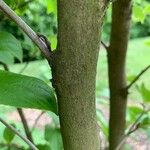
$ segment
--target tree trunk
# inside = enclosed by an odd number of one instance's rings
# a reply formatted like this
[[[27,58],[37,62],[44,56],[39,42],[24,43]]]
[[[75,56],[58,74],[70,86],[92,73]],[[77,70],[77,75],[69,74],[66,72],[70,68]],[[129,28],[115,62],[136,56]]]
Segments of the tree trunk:
[[[109,132],[109,149],[111,150],[115,150],[115,149],[120,142],[122,138],[124,135],[126,120],[126,110],[127,98],[126,83],[125,64],[126,60],[126,56],[128,41],[130,25],[131,17],[131,6],[132,8],[131,0],[119,0],[113,3],[112,14],[112,28],[110,41],[110,45],[108,49],[108,62],[109,76],[110,96],[110,111]]]
[[[60,119],[61,129],[63,139],[64,149],[67,150],[100,150],[100,144],[99,137],[96,120],[95,93],[95,82],[97,61],[100,42],[100,31],[106,3],[104,0],[77,0],[58,0],[58,44],[57,49],[53,56],[52,69],[53,78],[52,81],[53,87],[55,88],[58,100],[58,107]]]

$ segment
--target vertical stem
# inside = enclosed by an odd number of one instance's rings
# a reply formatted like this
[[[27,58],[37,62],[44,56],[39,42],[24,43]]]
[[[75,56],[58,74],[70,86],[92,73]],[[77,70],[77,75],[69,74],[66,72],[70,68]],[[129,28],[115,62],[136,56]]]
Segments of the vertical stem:
[[[110,42],[110,46],[108,50],[108,64],[110,95],[110,111],[109,132],[109,149],[111,150],[115,150],[115,149],[120,142],[122,138],[124,135],[126,120],[126,114],[127,94],[126,87],[126,76],[125,69],[126,55],[128,42],[130,25],[131,17],[131,0],[119,0],[115,2],[114,2],[112,7],[112,25]]]

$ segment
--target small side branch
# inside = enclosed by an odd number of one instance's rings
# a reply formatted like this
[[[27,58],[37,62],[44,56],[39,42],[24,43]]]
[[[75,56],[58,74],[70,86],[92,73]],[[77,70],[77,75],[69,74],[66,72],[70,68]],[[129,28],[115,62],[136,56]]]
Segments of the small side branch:
[[[133,83],[134,85],[136,81],[150,68],[150,65],[149,65],[141,71],[135,78],[126,88],[127,90],[131,88],[133,85]]]
[[[22,122],[25,132],[27,138],[33,143],[34,143],[33,140],[31,133],[29,129],[29,127],[26,119],[22,109],[21,108],[17,108],[18,113]]]
[[[150,110],[145,110],[145,107],[143,103],[142,107],[143,105],[143,110],[140,115],[139,115],[135,121],[131,126],[125,136],[124,136],[119,144],[115,150],[119,150],[125,142],[128,137],[137,130],[138,130],[140,125],[140,121],[144,114],[148,112]]]
[[[10,125],[4,120],[0,117],[0,122],[2,123],[13,132],[20,137],[23,141],[27,143],[32,150],[38,150],[38,148],[36,148],[34,144],[31,142],[19,132],[12,126]]]
[[[42,53],[49,62],[51,57],[51,51],[50,53],[48,46],[46,45],[48,44],[44,42],[46,41],[44,41],[38,36],[36,32],[35,32],[20,18],[6,3],[2,0],[0,0],[0,8],[4,14],[5,14],[17,24],[29,37],[34,43],[38,46]]]
[[[8,67],[5,63],[1,62],[0,61],[0,65],[2,65],[5,71],[9,71],[9,68]]]
[[[22,74],[28,66],[30,62],[32,59],[33,58],[34,58],[37,52],[37,49],[30,58],[31,59],[27,60],[24,66],[24,67],[17,73]]]
[[[108,51],[108,47],[102,40],[101,42],[102,46],[107,50],[105,51]]]

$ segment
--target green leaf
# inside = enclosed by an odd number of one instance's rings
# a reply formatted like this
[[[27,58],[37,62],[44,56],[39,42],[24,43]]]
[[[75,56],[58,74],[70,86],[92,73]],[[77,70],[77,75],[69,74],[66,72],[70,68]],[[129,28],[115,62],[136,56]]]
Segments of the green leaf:
[[[25,0],[5,0],[6,3],[13,9],[15,9],[17,6],[22,5],[20,4],[25,2]]]
[[[136,20],[141,22],[142,24],[144,22],[145,16],[144,11],[143,13],[143,8],[142,7],[138,5],[134,5],[133,8],[133,16]]]
[[[25,76],[0,70],[0,104],[8,105],[17,107],[22,108],[32,108],[45,110],[49,110],[55,113],[57,113],[57,108],[56,99],[54,93],[54,92],[46,83],[39,79],[32,77]]]
[[[13,131],[6,127],[4,130],[3,135],[3,136],[7,143],[11,143],[11,142],[14,138],[15,137],[15,133]],[[15,128],[16,128],[15,124],[10,124]]]
[[[150,90],[145,87],[144,83],[142,83],[141,86],[138,87],[138,91],[139,91],[142,97],[144,102],[150,102]]]
[[[145,13],[143,14],[149,15],[150,13],[150,4],[145,7],[143,12]]]
[[[12,64],[14,61],[14,59],[10,53],[11,52],[5,51],[1,51],[0,49],[0,62],[3,62],[5,64]]]
[[[145,43],[146,46],[150,47],[150,40],[146,40]]]
[[[48,14],[51,13],[57,14],[57,0],[47,0],[47,12]]]
[[[56,49],[57,43],[57,37],[58,36],[54,35],[49,38],[51,43],[51,47],[53,50]]]
[[[40,144],[36,146],[39,150],[52,150],[49,145],[44,144],[46,145],[44,145]]]
[[[0,61],[1,61],[6,64],[12,63],[14,58],[15,57],[19,59],[21,62],[22,60],[23,53],[22,50],[21,43],[11,34],[7,32],[0,31]]]
[[[147,114],[147,116],[145,116],[142,120],[140,124],[140,128],[147,129],[150,125],[150,118]]]
[[[49,143],[52,150],[59,150],[63,149],[62,139],[61,135],[60,130],[59,128],[55,128],[48,125],[46,125],[45,128],[45,141],[46,139]]]
[[[129,123],[130,123],[134,122],[137,118],[143,111],[143,109],[137,106],[130,106],[129,108],[128,106],[127,113],[127,118],[129,119],[127,119]]]
[[[129,75],[127,78],[128,81],[131,82],[136,78],[136,75]]]

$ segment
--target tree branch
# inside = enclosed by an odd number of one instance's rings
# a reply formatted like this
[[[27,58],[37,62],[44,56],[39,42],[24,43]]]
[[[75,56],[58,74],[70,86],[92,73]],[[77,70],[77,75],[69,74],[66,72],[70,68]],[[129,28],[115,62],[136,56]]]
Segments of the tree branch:
[[[102,40],[101,42],[102,46],[107,50],[105,51],[108,51],[108,47]]]
[[[149,65],[141,71],[135,78],[126,88],[128,91],[136,81],[150,68],[150,65]]]
[[[27,138],[33,143],[34,143],[33,140],[31,133],[28,126],[27,121],[21,108],[17,108],[17,110],[21,119],[25,132]]]
[[[2,0],[0,0],[0,8],[5,15],[6,15],[16,23],[29,37],[34,43],[38,46],[42,53],[49,62],[51,58],[51,52],[50,52],[46,42],[44,41],[43,40],[40,36],[36,35],[38,34],[32,30],[19,16],[17,16],[15,12]]]
[[[2,65],[5,71],[9,71],[9,68],[8,67],[5,63],[1,62],[0,61],[0,65]]]
[[[131,126],[126,134],[125,136],[124,134],[124,136],[119,144],[115,150],[119,150],[125,142],[128,137],[139,128],[140,122],[139,124],[140,120],[147,111],[146,112],[145,107],[146,106],[142,105],[143,106],[143,110],[141,114],[139,115],[135,121]]]
[[[34,57],[37,52],[37,49],[30,58],[31,59],[27,60],[24,66],[24,67],[17,73],[22,74],[28,66],[30,62],[32,59],[33,57],[34,59]]]
[[[34,144],[31,142],[25,137],[20,133],[12,126],[10,125],[4,120],[0,117],[0,122],[2,123],[13,132],[20,137],[23,141],[27,143],[32,150],[38,150],[38,148],[36,148]]]

